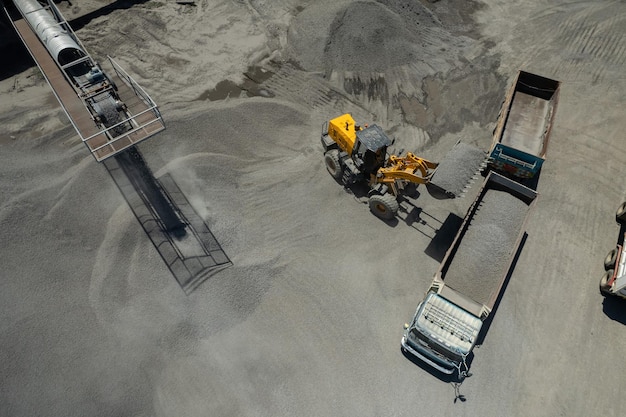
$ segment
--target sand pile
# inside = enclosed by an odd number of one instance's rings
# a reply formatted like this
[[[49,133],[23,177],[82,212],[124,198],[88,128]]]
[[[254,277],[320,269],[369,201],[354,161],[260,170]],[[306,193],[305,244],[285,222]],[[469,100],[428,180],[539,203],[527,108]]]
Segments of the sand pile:
[[[463,294],[480,303],[487,303],[506,270],[511,257],[515,249],[514,244],[518,237],[528,209],[528,204],[507,192],[490,189],[485,194],[462,240],[444,277],[445,283]]]
[[[371,72],[380,72],[411,63],[422,61],[428,62],[433,67],[437,67],[449,58],[450,53],[441,50],[442,43],[446,44],[446,48],[453,56],[458,54],[471,43],[471,39],[448,30],[430,9],[419,2],[404,0],[388,0],[377,2],[367,2],[363,1],[326,3],[310,6],[300,15],[296,16],[288,34],[289,46],[288,50],[301,65],[310,70],[329,70]],[[327,19],[334,13],[334,19]]]
[[[442,190],[455,196],[460,196],[465,188],[470,186],[473,181],[476,177],[480,176],[479,171],[487,156],[485,152],[471,145],[459,141],[445,156],[440,162],[431,180],[431,184]]]

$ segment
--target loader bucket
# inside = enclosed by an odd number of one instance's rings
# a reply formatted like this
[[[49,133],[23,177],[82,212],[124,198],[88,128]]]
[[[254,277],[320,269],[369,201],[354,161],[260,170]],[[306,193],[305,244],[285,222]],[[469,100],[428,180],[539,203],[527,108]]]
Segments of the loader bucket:
[[[430,181],[430,185],[444,192],[447,196],[452,198],[462,196],[485,168],[487,163],[487,153],[476,147],[463,143],[459,141],[446,155],[440,162]]]

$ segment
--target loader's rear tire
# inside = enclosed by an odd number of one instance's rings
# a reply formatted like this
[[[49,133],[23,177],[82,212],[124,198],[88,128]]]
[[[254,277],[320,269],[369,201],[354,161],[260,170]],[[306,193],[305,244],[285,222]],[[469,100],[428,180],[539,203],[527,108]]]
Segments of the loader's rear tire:
[[[604,275],[602,277],[600,281],[599,286],[600,293],[604,296],[609,296],[610,294],[608,283],[608,282],[612,277],[614,273],[614,269],[609,269],[611,270],[606,271]]]
[[[626,202],[625,202],[620,205],[616,211],[616,221],[621,224],[626,222]]]
[[[336,149],[331,149],[325,153],[324,159],[327,170],[334,179],[338,180],[342,178],[343,174],[343,170],[339,160],[339,151]]]
[[[607,271],[614,268],[615,266],[618,251],[616,247],[607,254],[604,260],[604,267]]]
[[[378,217],[387,220],[393,219],[397,213],[399,207],[398,203],[396,199],[393,195],[389,194],[382,195],[374,195],[369,198],[369,206],[372,213]]]

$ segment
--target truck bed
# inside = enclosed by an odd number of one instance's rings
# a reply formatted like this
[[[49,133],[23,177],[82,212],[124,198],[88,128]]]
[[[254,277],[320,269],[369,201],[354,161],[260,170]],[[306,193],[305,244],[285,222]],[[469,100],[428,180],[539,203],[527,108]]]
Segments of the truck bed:
[[[533,176],[541,169],[547,150],[551,130],[559,95],[560,82],[520,70],[515,80],[505,97],[494,133],[494,137],[490,157],[490,163],[493,168],[502,172],[507,172],[521,178],[528,178]]]
[[[515,148],[533,155],[542,157],[545,155],[544,144],[546,126],[550,109],[550,102],[539,97],[517,91],[514,96],[507,123],[500,142],[510,147]]]
[[[485,181],[477,198],[470,209],[451,247],[442,262],[438,275],[445,285],[466,297],[491,310],[501,289],[524,232],[524,224],[533,205],[537,193],[492,171]]]

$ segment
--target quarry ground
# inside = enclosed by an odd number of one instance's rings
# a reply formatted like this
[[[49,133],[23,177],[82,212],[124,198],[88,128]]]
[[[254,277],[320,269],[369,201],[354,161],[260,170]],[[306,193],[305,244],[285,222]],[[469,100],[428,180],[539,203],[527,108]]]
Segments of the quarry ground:
[[[625,119],[626,5],[618,1],[489,1],[201,0],[190,6],[162,0],[129,3],[92,0],[58,4],[91,54],[100,60],[111,54],[158,102],[168,129],[138,146],[157,177],[170,173],[234,263],[185,296],[141,228],[105,169],[90,156],[8,23],[2,20],[3,53],[16,57],[13,65],[3,64],[0,86],[0,376],[0,415],[7,416],[477,416],[621,416],[626,406],[621,387],[626,373],[626,303],[600,297],[598,286],[604,255],[615,246],[619,231],[612,216],[626,195],[621,179],[626,175]],[[406,359],[399,350],[403,324],[411,318],[445,252],[445,219],[464,216],[479,182],[464,199],[437,199],[422,186],[403,201],[396,221],[383,222],[371,214],[364,199],[337,184],[325,170],[319,136],[323,122],[346,111],[362,122],[378,123],[397,140],[395,145],[437,162],[460,139],[487,150],[505,91],[519,68],[562,81],[560,100],[545,162],[538,184],[539,199],[527,225],[527,238],[504,295],[471,365],[472,376],[458,386]]]

